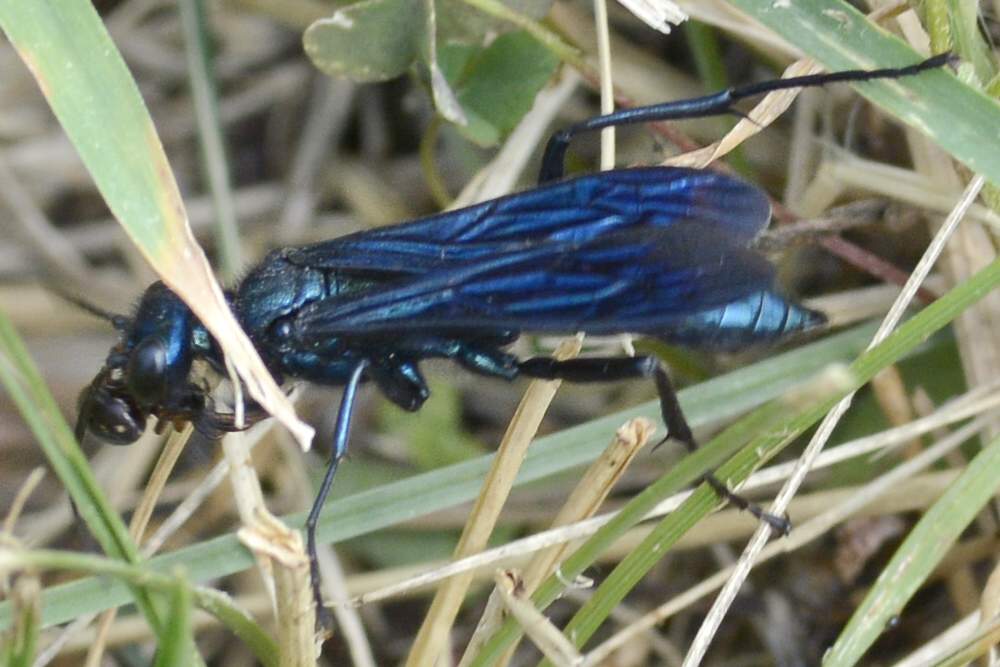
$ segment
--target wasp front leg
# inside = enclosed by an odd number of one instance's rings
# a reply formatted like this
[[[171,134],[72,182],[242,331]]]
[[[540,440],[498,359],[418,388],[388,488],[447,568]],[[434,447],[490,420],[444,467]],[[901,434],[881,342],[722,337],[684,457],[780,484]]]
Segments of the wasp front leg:
[[[336,420],[330,461],[318,492],[305,523],[307,542],[307,550],[310,563],[311,584],[317,613],[317,626],[323,629],[332,628],[332,617],[323,602],[317,547],[316,531],[320,515],[327,498],[340,462],[347,451],[354,407],[359,387],[369,366],[369,360],[361,359],[356,364],[345,386]]]

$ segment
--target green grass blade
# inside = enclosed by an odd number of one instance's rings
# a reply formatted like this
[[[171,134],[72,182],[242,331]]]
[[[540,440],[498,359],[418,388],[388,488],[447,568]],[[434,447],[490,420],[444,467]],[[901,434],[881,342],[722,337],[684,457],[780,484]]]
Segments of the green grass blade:
[[[962,533],[993,496],[1000,485],[1000,439],[995,439],[973,459],[940,499],[924,514],[891,559],[824,659],[824,665],[835,667],[858,664],[865,652],[887,628],[958,540]]]
[[[149,196],[163,191],[165,178],[173,179],[154,128],[133,81],[91,4],[77,0],[62,2],[16,0],[0,4],[0,26],[31,69],[55,114],[76,148],[109,206],[139,245],[151,254],[158,255],[170,244],[169,235],[178,233],[163,223],[164,214],[162,197]]]
[[[182,297],[223,348],[227,358],[245,382],[248,393],[293,433],[302,445],[311,441],[312,429],[296,419],[290,403],[272,379],[252,344],[236,323],[201,248],[193,238],[179,190],[152,121],[132,77],[91,2],[85,0],[10,0],[0,3],[0,26],[35,78],[62,127],[73,144],[112,213],[163,280]]]
[[[103,493],[93,475],[86,458],[61,414],[55,401],[30,357],[20,337],[4,313],[0,312],[0,380],[13,400],[41,446],[50,464],[69,493],[80,515],[97,541],[108,556],[132,563],[139,563],[141,559],[137,547],[130,537],[124,524]],[[133,587],[130,593],[156,633],[162,629],[160,618],[148,593],[140,587]]]
[[[221,277],[226,280],[235,278],[244,267],[229,172],[229,166],[219,111],[218,95],[213,69],[207,18],[204,0],[181,0],[178,5],[184,37],[191,92],[195,108],[200,145],[205,173],[204,179],[211,193],[214,209],[215,238]]]
[[[898,360],[1000,284],[1000,259],[996,261],[932,304],[904,324],[881,344],[860,356],[851,366],[853,385],[784,420],[775,427],[752,439],[740,452],[717,471],[719,478],[731,484],[741,482],[762,462],[772,457],[797,436],[816,423],[845,395],[866,383],[881,369]],[[701,487],[677,510],[663,519],[643,542],[618,565],[568,623],[563,632],[581,647],[625,596],[682,535],[716,506],[717,498],[707,487]],[[538,606],[544,608],[557,598],[564,588],[564,582],[577,576],[593,563],[603,550],[621,536],[674,490],[672,471],[630,501],[622,512],[589,539],[560,566],[560,576],[547,579],[532,597]],[[480,667],[488,665],[521,636],[515,621],[509,620],[484,647],[473,664]],[[731,437],[729,429],[705,447],[710,449],[721,437]]]
[[[100,576],[104,586],[108,585],[108,578],[143,585],[169,595],[177,595],[176,587],[183,586],[194,605],[216,617],[239,637],[252,651],[259,662],[267,667],[275,667],[280,663],[277,643],[242,610],[234,604],[227,594],[207,588],[193,587],[177,576],[154,571],[144,566],[136,566],[89,554],[41,549],[30,549],[0,548],[0,570],[31,568],[38,570],[56,570],[87,573]]]
[[[681,404],[690,422],[696,426],[728,419],[757,406],[805,380],[830,363],[846,361],[860,353],[875,328],[866,325],[784,353],[680,392]],[[491,459],[483,457],[375,488],[329,503],[322,514],[320,540],[341,541],[472,500],[478,491]],[[625,420],[639,415],[659,420],[659,404],[653,402],[539,439],[532,446],[517,484],[525,484],[587,463],[598,455],[615,429]],[[226,535],[151,559],[150,566],[163,573],[181,565],[192,581],[201,582],[254,566],[252,558],[233,535]],[[86,579],[48,589],[44,594],[43,620],[47,627],[84,614],[120,605],[128,600],[128,592],[121,583]],[[720,451],[706,447],[694,457],[687,457],[673,467],[679,479],[690,479],[720,457]],[[12,618],[9,603],[0,603],[0,630],[9,627]],[[301,525],[303,514],[288,519],[293,525]]]
[[[160,644],[158,645],[154,667],[183,667],[191,662],[194,644],[191,626],[191,611],[192,605],[190,589],[184,581],[177,579],[173,585],[169,600],[165,627]]]
[[[8,634],[0,636],[0,667],[31,667],[35,661],[39,632],[41,627],[40,598],[40,585],[36,576],[22,576],[13,586],[10,596],[15,608],[16,618],[14,626]]]
[[[1000,185],[1000,157],[991,128],[1000,127],[1000,105],[943,70],[892,81],[878,81],[854,85],[862,95],[908,124],[921,130],[958,160],[996,185]],[[775,2],[771,0],[731,0],[731,3],[831,70],[862,69],[903,65],[919,61],[923,57],[898,38],[875,26],[851,5],[837,0],[812,0],[808,2]]]

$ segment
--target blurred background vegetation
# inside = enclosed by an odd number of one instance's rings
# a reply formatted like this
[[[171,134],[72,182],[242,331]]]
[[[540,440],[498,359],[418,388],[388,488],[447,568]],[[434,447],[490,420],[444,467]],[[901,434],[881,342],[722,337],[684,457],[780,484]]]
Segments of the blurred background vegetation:
[[[316,0],[232,0],[225,2],[127,0],[94,4],[143,95],[183,195],[193,229],[225,282],[231,283],[272,247],[312,242],[434,213],[446,206],[531,187],[543,141],[553,128],[599,113],[597,42],[592,7],[580,2],[369,0],[343,8]],[[847,89],[808,91],[795,111],[740,147],[727,164],[771,194],[779,223],[822,217],[830,207],[864,199],[870,224],[846,232],[835,242],[801,244],[776,254],[787,291],[814,300],[846,334],[818,342],[767,377],[768,389],[746,385],[765,373],[725,376],[730,370],[756,363],[774,350],[720,357],[636,342],[670,361],[679,386],[693,386],[719,375],[738,379],[686,394],[703,436],[784,389],[811,363],[853,359],[872,331],[847,329],[884,312],[968,177],[949,157]],[[93,377],[115,339],[110,327],[52,293],[54,287],[123,314],[155,276],[114,219],[18,54],[6,42],[0,45],[0,205],[5,240],[0,246],[0,308],[20,333],[63,414],[73,423],[76,397]],[[837,637],[920,512],[933,504],[966,460],[956,452],[946,465],[901,483],[874,507],[755,571],[717,635],[707,659],[710,664],[815,664]],[[769,20],[756,3],[680,3],[696,18],[668,31],[661,15],[654,29],[620,6],[609,6],[612,79],[619,104],[644,104],[699,95],[732,84],[772,78],[802,50],[835,67],[900,65],[847,28],[836,57],[824,52],[824,38],[791,23],[781,37],[738,11]],[[431,365],[432,398],[418,414],[404,414],[373,391],[363,392],[348,462],[338,475],[333,496],[343,498],[481,456],[495,449],[524,389]],[[989,298],[955,330],[935,337],[861,393],[834,437],[835,444],[901,425],[968,391],[983,401],[996,394],[999,309]],[[546,528],[579,477],[579,465],[602,449],[629,408],[654,417],[653,386],[636,382],[562,387],[542,422],[542,434],[563,434],[562,452],[586,440],[585,454],[550,465],[561,473],[517,488],[492,539],[501,544]],[[437,482],[456,491],[449,501],[398,498],[389,518],[355,515],[350,538],[335,545],[347,594],[358,596],[398,581],[450,554],[468,516],[470,495],[445,476]],[[916,582],[920,593],[865,659],[887,665],[913,653],[980,606],[996,546],[994,516],[985,511],[958,545]],[[701,522],[635,587],[597,635],[602,639],[733,562],[756,523],[730,511]],[[312,452],[302,456],[279,427],[264,433],[252,456],[271,511],[282,516],[307,509],[322,469],[340,393],[313,387],[301,392],[296,408],[319,432]],[[881,25],[914,41],[923,23],[934,46],[963,56],[962,79],[972,87],[992,88],[995,17],[963,7],[925,3],[919,15],[900,5]],[[363,636],[339,632],[325,645],[321,664],[395,664],[406,658],[431,596],[421,590],[358,609]],[[49,473],[29,496],[12,533],[21,545],[90,552],[95,546],[73,515],[63,486]],[[927,444],[917,437],[882,458],[854,457],[818,472],[791,508],[795,523],[821,513],[917,453]],[[100,487],[123,516],[133,512],[160,448],[153,436],[125,450],[84,442]],[[618,131],[616,163],[649,164],[721,137],[736,120],[724,118]],[[713,597],[692,601],[653,631],[636,633],[607,665],[679,664]],[[12,401],[0,394],[0,515],[7,515],[29,475],[46,461]],[[978,205],[921,297],[926,303],[994,259],[996,213]],[[209,541],[240,526],[225,482],[162,545],[163,552]],[[154,530],[200,485],[219,448],[195,435],[163,491],[150,528]],[[140,614],[124,613],[108,629],[103,664],[138,665],[164,659]],[[250,560],[232,540],[215,558],[244,558],[243,571],[210,581],[270,628],[270,603]],[[193,615],[194,638],[206,665],[243,665],[255,659],[247,644],[204,614]],[[669,469],[681,453],[668,446],[642,453],[601,510],[616,509]],[[66,640],[50,664],[76,666],[95,645],[93,625],[71,631],[44,630],[39,647]],[[487,567],[470,593],[451,634],[455,660],[469,642],[489,592]],[[598,582],[647,534],[637,527],[585,573]],[[570,170],[594,171],[600,158],[597,136],[573,143]],[[10,578],[5,620],[30,618],[21,576]],[[592,591],[572,587],[548,614],[561,627]],[[996,145],[969,137],[952,155],[973,166]],[[848,21],[847,10],[832,2],[811,8],[816,20]],[[61,611],[60,622],[94,613],[80,596]],[[585,352],[620,352],[620,340],[587,340]],[[518,342],[522,353],[552,350],[554,340],[528,339]],[[513,664],[537,662],[538,650],[524,642]],[[180,561],[195,571],[201,556],[190,551]],[[46,587],[69,576],[45,572]]]

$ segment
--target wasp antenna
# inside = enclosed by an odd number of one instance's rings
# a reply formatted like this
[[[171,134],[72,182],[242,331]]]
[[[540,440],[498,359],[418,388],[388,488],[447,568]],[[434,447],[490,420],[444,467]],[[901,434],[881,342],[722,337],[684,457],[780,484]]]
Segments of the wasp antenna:
[[[58,286],[52,284],[48,284],[44,286],[53,293],[64,300],[69,302],[94,316],[109,322],[118,331],[123,332],[127,329],[130,320],[127,316],[106,310],[75,294],[70,293]]]

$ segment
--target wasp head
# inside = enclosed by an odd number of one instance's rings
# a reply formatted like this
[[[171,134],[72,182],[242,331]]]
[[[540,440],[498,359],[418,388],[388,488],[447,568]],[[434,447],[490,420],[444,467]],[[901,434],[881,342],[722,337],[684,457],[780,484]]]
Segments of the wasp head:
[[[77,440],[81,441],[85,433],[89,431],[104,441],[116,445],[128,445],[139,439],[145,428],[147,414],[138,404],[124,381],[121,369],[106,365],[90,385],[83,390],[78,401],[78,417],[75,431]]]

